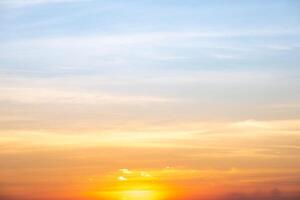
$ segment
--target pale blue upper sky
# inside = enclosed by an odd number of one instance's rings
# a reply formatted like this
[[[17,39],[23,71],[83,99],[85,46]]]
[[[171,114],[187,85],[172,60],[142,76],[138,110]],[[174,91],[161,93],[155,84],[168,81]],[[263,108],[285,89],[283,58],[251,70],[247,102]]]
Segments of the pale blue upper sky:
[[[156,0],[116,0],[112,1],[92,0],[2,0],[0,4],[1,8],[1,29],[0,38],[5,47],[12,51],[17,49],[26,51],[30,44],[21,47],[17,45],[12,47],[12,42],[24,42],[32,40],[39,40],[41,46],[43,41],[55,38],[72,38],[86,44],[85,39],[93,37],[109,37],[113,40],[133,40],[138,34],[138,41],[130,41],[120,47],[118,41],[114,42],[118,49],[124,46],[126,52],[116,53],[115,59],[124,59],[132,61],[135,65],[139,65],[155,67],[171,67],[200,68],[257,67],[295,67],[299,64],[297,58],[299,48],[300,16],[299,12],[300,4],[297,0],[253,1],[223,1],[217,0],[203,1],[189,0],[185,1],[169,0],[160,1]],[[22,68],[26,65],[32,67],[40,65],[40,61],[35,62],[15,53],[20,59],[3,58],[1,63]],[[39,52],[49,59],[51,53],[42,52],[50,49],[49,45]],[[53,47],[50,51],[61,51],[61,47]],[[145,50],[136,52],[135,47]],[[46,60],[42,65],[51,65]],[[163,61],[156,57],[165,57]],[[105,54],[106,60],[111,58]],[[132,46],[130,50],[125,47]],[[85,69],[90,67],[85,65]],[[64,50],[64,54],[68,52]]]
[[[138,102],[144,106],[132,109],[132,117],[137,119],[146,113],[153,119],[157,113],[165,120],[169,115],[206,119],[213,118],[272,119],[300,117],[300,2],[296,0],[231,0],[225,1],[217,0],[86,0],[1,0],[0,5],[0,45],[1,101],[3,105],[11,103],[30,104],[46,103],[55,104],[101,104],[102,99],[123,105],[125,113],[131,107],[127,104]],[[23,96],[32,97],[20,100]],[[159,108],[156,110],[150,109],[154,106]]]

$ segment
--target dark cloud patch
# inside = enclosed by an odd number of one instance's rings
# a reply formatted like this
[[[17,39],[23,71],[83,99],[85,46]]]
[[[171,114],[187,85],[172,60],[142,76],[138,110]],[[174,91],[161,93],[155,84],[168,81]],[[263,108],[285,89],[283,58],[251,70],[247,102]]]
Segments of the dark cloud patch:
[[[300,193],[288,193],[284,192],[277,188],[272,189],[266,193],[258,191],[255,192],[251,194],[241,193],[233,193],[226,195],[223,197],[216,200],[299,200],[300,198]]]

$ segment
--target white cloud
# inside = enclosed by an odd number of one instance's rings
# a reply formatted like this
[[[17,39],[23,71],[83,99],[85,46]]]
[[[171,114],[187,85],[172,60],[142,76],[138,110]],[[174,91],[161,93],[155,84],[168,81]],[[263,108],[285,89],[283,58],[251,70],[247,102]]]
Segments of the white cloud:
[[[151,176],[148,172],[142,171],[141,170],[140,175],[143,177],[151,177]]]
[[[131,174],[132,173],[129,169],[123,168],[125,169],[120,169],[119,171],[125,174]]]
[[[269,49],[280,51],[286,51],[293,50],[300,47],[300,45],[296,44],[291,44],[293,45],[287,44],[284,45],[280,44],[275,44],[273,45],[266,45],[265,47]]]
[[[121,181],[127,181],[127,178],[126,178],[122,176],[118,177],[118,180]]]

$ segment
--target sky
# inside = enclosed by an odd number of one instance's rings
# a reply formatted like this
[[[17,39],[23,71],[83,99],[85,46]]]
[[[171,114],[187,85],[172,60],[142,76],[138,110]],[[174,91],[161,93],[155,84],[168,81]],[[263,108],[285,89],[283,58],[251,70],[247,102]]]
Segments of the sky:
[[[295,200],[300,198],[300,10],[300,2],[296,0],[184,0],[0,0],[0,200],[263,200]]]

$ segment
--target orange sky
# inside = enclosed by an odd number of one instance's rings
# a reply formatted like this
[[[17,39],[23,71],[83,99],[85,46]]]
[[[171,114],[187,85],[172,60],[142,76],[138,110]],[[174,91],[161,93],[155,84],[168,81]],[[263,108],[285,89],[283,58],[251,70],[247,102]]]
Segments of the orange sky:
[[[94,0],[0,0],[0,200],[300,200],[300,6],[300,0]]]
[[[146,125],[144,129],[133,130],[129,128],[123,131],[114,131],[110,133],[82,133],[72,134],[66,133],[52,134],[41,131],[13,131],[2,134],[1,159],[2,195],[9,195],[14,199],[47,199],[103,199],[107,200],[140,199],[150,200],[169,199],[196,199],[200,197],[206,199],[226,199],[228,195],[253,195],[259,195],[265,198],[280,189],[280,194],[286,196],[298,195],[299,189],[299,172],[300,161],[298,152],[299,134],[297,128],[299,121],[271,121],[267,122],[250,120],[245,122],[195,123],[187,123],[174,125],[166,124],[149,130]]]

